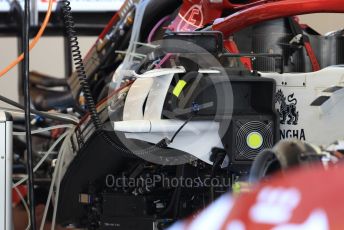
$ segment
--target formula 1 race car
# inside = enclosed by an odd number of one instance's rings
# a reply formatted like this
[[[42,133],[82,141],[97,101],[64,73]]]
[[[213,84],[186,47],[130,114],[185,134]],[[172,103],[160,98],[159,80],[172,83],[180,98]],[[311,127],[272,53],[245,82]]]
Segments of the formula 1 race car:
[[[67,33],[71,41],[76,70],[68,80],[57,80],[36,72],[31,73],[31,93],[34,109],[58,112],[58,122],[51,112],[40,113],[39,120],[36,116],[34,125],[46,131],[56,130],[35,138],[36,164],[37,174],[51,182],[50,186],[40,184],[48,196],[43,222],[48,218],[50,205],[53,225],[92,229],[163,229],[203,208],[240,182],[249,180],[253,172],[261,172],[264,168],[253,163],[277,144],[280,139],[294,138],[319,145],[327,145],[343,137],[344,132],[337,128],[341,120],[343,90],[344,56],[343,50],[339,49],[344,41],[341,30],[323,37],[309,27],[299,23],[296,16],[301,14],[323,12],[344,12],[344,7],[340,0],[318,0],[214,1],[126,0],[119,12],[114,16],[87,55],[82,60],[71,21],[67,22]],[[310,162],[323,160],[310,157],[304,160]],[[50,155],[58,145],[60,149],[54,156]],[[18,145],[16,150],[21,153],[26,149]],[[70,20],[70,12],[64,8],[66,17]],[[22,183],[24,179],[18,178],[15,186]],[[64,86],[63,91],[55,91],[58,86]],[[15,138],[15,142],[22,143],[21,138]],[[23,159],[19,159],[17,163],[22,165]]]

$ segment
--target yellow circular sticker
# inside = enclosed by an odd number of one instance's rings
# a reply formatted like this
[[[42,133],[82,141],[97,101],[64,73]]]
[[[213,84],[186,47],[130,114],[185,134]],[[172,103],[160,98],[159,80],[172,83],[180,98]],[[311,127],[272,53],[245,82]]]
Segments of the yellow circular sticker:
[[[252,149],[256,149],[260,148],[263,144],[263,138],[261,134],[257,132],[251,132],[247,137],[247,145]]]

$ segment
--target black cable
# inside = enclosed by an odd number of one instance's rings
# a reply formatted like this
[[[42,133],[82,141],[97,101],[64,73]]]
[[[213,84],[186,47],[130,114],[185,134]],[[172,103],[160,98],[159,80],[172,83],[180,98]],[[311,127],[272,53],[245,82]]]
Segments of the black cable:
[[[177,194],[176,196],[176,200],[174,204],[173,216],[175,220],[176,218],[177,220],[178,216],[180,207],[180,203],[179,205],[181,199],[182,191],[183,189],[181,184],[178,188]],[[184,179],[185,169],[185,163],[184,165],[178,166],[177,167],[177,178],[181,178]]]
[[[187,124],[189,123],[194,116],[194,114],[192,114],[183,124],[175,133],[171,139],[170,141],[171,143],[173,142],[175,138],[186,125]]]
[[[168,205],[165,210],[164,210],[160,213],[159,214],[160,217],[163,217],[167,215],[171,212],[173,211],[173,213],[172,213],[174,218],[177,218],[179,205],[180,200],[181,196],[182,188],[180,183],[179,185],[173,192],[172,196]],[[180,165],[176,166],[176,177],[179,181],[180,178],[184,179],[185,173],[185,163],[184,165]]]
[[[44,117],[49,119],[63,122],[69,124],[73,124],[77,125],[78,124],[77,122],[70,119],[68,119],[61,117],[52,115],[47,112],[44,112],[33,109],[31,109],[31,114],[40,115],[38,116]],[[22,105],[10,99],[0,95],[0,101],[2,101],[6,103],[22,110],[25,110],[25,106]]]
[[[62,10],[65,28],[67,37],[68,37],[71,48],[72,55],[76,70],[84,96],[85,97],[87,106],[90,113],[91,118],[97,130],[102,129],[102,125],[99,116],[97,112],[95,103],[93,98],[91,92],[87,79],[86,73],[82,58],[77,35],[76,35],[74,19],[71,13],[70,0],[62,0],[61,2],[62,6]]]
[[[24,105],[26,133],[27,151],[26,150],[27,156],[27,163],[28,185],[28,194],[30,209],[30,219],[31,223],[30,230],[36,230],[36,221],[35,208],[34,185],[33,160],[32,146],[31,127],[31,108],[30,103],[31,97],[30,99],[29,70],[29,40],[30,18],[30,0],[25,0],[24,14],[23,31],[23,42],[24,58],[22,68],[23,72],[24,88]]]
[[[191,120],[194,117],[195,113],[193,113],[178,129],[174,134],[172,138],[170,139],[169,139],[166,137],[164,138],[155,145],[151,147],[151,148],[144,151],[144,152],[151,153],[158,150],[158,149],[162,149],[166,148],[173,142],[176,137],[180,132]],[[153,152],[150,152],[151,151]]]
[[[213,147],[212,152],[210,159],[213,163],[212,169],[211,171],[210,178],[213,179],[216,177],[216,172],[219,167],[220,167],[226,156],[226,151],[223,149],[218,148],[214,148]],[[212,203],[215,199],[215,193],[213,184],[211,182],[210,191],[210,200]]]

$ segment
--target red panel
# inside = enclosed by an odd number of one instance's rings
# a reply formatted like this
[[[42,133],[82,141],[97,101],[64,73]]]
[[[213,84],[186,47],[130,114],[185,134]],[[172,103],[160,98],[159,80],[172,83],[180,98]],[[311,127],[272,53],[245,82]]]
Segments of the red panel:
[[[280,1],[272,2],[252,7],[238,12],[234,14],[229,16],[222,22],[212,26],[212,30],[221,31],[226,37],[244,28],[255,24],[261,22],[278,18],[311,13],[344,13],[344,7],[343,0],[286,0]]]

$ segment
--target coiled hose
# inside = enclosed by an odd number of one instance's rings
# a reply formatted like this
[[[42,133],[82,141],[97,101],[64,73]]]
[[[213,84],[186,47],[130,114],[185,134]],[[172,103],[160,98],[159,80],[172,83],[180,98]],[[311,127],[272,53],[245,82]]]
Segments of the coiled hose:
[[[67,37],[69,39],[72,56],[79,80],[86,102],[87,107],[89,111],[92,123],[95,126],[96,132],[100,134],[104,140],[118,151],[122,153],[129,154],[130,157],[133,154],[138,155],[142,155],[151,154],[160,151],[168,146],[169,140],[166,138],[163,139],[155,145],[147,149],[133,152],[121,146],[114,142],[108,134],[103,130],[103,126],[96,108],[96,105],[92,96],[90,87],[88,82],[84,65],[80,49],[77,35],[76,35],[74,19],[71,12],[70,0],[61,0],[63,17]],[[145,2],[145,7],[148,1]]]
[[[70,44],[71,51],[73,59],[79,80],[81,87],[85,97],[88,109],[90,113],[91,119],[93,123],[97,130],[102,129],[102,125],[98,114],[96,108],[96,106],[91,93],[90,87],[87,81],[86,71],[84,66],[80,49],[77,35],[76,35],[74,19],[71,13],[71,8],[69,0],[62,0],[62,10],[65,28]]]

